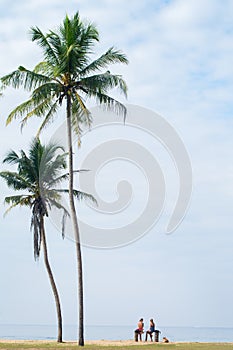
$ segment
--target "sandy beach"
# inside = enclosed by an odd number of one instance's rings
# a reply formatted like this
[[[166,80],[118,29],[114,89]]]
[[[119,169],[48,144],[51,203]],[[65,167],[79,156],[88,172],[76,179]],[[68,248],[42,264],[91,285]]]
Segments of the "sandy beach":
[[[116,340],[112,341],[108,340],[89,340],[85,342],[85,349],[98,349],[100,350],[108,347],[112,349],[116,348],[123,349],[130,349],[135,346],[138,350],[142,347],[152,348],[154,349],[161,346],[165,349],[179,347],[179,350],[197,349],[197,350],[201,349],[205,350],[212,349],[220,350],[221,349],[233,349],[233,342],[223,343],[192,342],[170,342],[169,344],[165,344],[161,342],[157,343],[153,342],[136,342],[133,340]],[[62,343],[58,343],[54,340],[16,340],[0,339],[0,349],[28,349],[32,350],[39,349],[59,349],[57,348],[66,349],[77,348],[77,342],[71,341],[65,341]]]
[[[157,344],[159,343],[149,342],[143,342],[145,341],[140,342],[136,342],[133,340],[113,340],[115,341],[107,340],[87,340],[86,342],[85,340],[85,345],[106,346],[106,347],[111,346],[119,346],[117,347],[124,346],[143,346]],[[54,343],[58,345],[55,341],[56,340],[16,340],[0,339],[0,343],[19,344],[37,345],[40,344],[52,344]],[[77,345],[77,342],[71,341],[64,341],[63,344],[73,346]]]

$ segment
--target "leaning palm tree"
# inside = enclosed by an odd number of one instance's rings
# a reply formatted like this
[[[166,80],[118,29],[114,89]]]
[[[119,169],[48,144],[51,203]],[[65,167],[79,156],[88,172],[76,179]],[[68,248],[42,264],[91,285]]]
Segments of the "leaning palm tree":
[[[104,105],[106,109],[112,110],[126,117],[126,109],[124,105],[109,95],[109,89],[118,88],[125,96],[127,92],[127,85],[120,75],[111,74],[108,67],[112,64],[119,63],[128,64],[126,56],[120,51],[112,47],[98,58],[91,60],[94,44],[99,41],[99,34],[94,24],[82,22],[78,12],[72,18],[66,16],[63,22],[57,30],[44,33],[37,27],[30,28],[31,38],[42,48],[44,60],[35,66],[34,70],[29,70],[22,66],[15,71],[1,78],[3,86],[21,87],[31,92],[29,99],[18,106],[10,113],[7,119],[7,125],[15,118],[21,118],[21,127],[23,127],[32,116],[42,117],[43,120],[38,131],[39,134],[48,124],[52,122],[59,107],[65,102],[66,114],[69,164],[69,195],[70,209],[76,245],[78,273],[78,282],[79,290],[78,294],[79,316],[79,345],[84,346],[84,324],[83,301],[83,283],[82,260],[79,230],[73,194],[73,161],[72,130],[80,137],[83,125],[91,126],[92,116],[86,105],[87,98],[94,98],[100,105]]]
[[[31,230],[33,231],[34,243],[34,257],[36,260],[40,257],[41,245],[43,250],[44,260],[55,300],[58,323],[58,332],[57,341],[62,343],[62,317],[60,300],[58,292],[50,265],[48,257],[47,245],[45,231],[45,219],[49,214],[50,209],[54,207],[63,211],[62,219],[63,225],[65,216],[68,215],[66,208],[62,205],[61,194],[69,190],[57,188],[61,181],[68,179],[68,173],[63,173],[66,168],[66,159],[67,155],[61,147],[55,144],[51,144],[44,146],[40,143],[39,139],[34,139],[29,150],[29,157],[22,149],[19,156],[15,151],[10,151],[6,156],[3,162],[13,165],[17,165],[17,169],[15,172],[7,171],[0,172],[0,176],[4,179],[9,187],[16,191],[24,191],[25,193],[6,197],[5,202],[10,205],[6,212],[17,206],[25,206],[30,208],[32,213],[31,220]],[[78,191],[74,191],[74,195],[79,199],[86,197],[93,199],[93,197]],[[59,150],[63,152],[58,154]]]

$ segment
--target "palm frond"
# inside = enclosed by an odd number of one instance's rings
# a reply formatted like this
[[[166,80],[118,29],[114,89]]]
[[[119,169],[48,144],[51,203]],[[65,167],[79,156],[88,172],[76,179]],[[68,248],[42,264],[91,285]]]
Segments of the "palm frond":
[[[41,146],[43,147],[42,151],[41,164],[49,166],[54,163],[60,170],[60,168],[64,169],[66,167],[65,164],[64,159],[67,155],[67,153],[64,153],[64,147],[56,143],[52,142],[45,146]],[[58,151],[62,151],[62,154],[57,154]]]
[[[18,174],[16,177],[15,172],[12,176],[15,182],[19,175],[26,181],[27,186],[30,184],[34,186],[30,189],[38,191],[38,194],[45,189],[49,188],[49,181],[51,181],[58,176],[60,172],[66,168],[66,158],[67,154],[64,151],[63,147],[57,144],[53,143],[48,144],[47,146],[43,146],[38,138],[34,138],[30,146],[29,153],[29,158],[22,149],[21,152],[21,157],[17,160],[18,166]]]
[[[22,66],[21,65],[18,69],[7,75],[1,78],[1,79],[3,86],[11,86],[14,88],[18,89],[19,87],[23,87],[25,90],[30,91],[34,89],[40,85],[45,83],[49,81],[51,79],[47,76],[42,74],[39,74],[33,71],[29,70]]]
[[[66,173],[62,175],[57,177],[58,178],[53,178],[48,184],[48,186],[52,186],[50,185],[56,186],[69,179],[69,173]],[[74,170],[73,172],[74,174],[77,173],[81,173],[91,171],[88,169],[82,169],[78,170]]]
[[[6,126],[7,125],[11,123],[13,119],[21,118],[24,115],[29,113],[34,107],[34,102],[30,97],[30,99],[24,102],[19,105],[13,110],[11,112],[7,118],[6,122]]]
[[[57,180],[59,173],[66,168],[66,160],[64,156],[65,155],[58,155],[53,161],[48,164],[42,158],[42,161],[40,165],[40,175],[39,179],[40,183],[40,187],[45,188],[49,188],[49,186],[54,185]]]
[[[97,201],[94,197],[93,195],[80,191],[74,189],[73,192],[74,197],[80,201],[83,200],[88,200],[97,205]],[[61,193],[65,193],[68,194],[69,192],[69,190],[67,189],[57,189],[56,191]]]
[[[80,20],[78,11],[74,16],[70,18],[67,15],[59,29],[59,33],[58,34],[61,39],[62,47],[62,51],[60,63],[60,74],[67,72],[72,76],[77,76],[78,72],[82,70],[88,63],[89,59],[88,56],[95,42],[99,40],[99,35],[97,30],[95,26],[91,23],[85,23]]]
[[[87,126],[90,128],[92,121],[92,117],[91,113],[86,106],[81,96],[76,92],[73,94],[72,95],[72,120],[75,127],[75,123],[82,125],[82,124]],[[74,120],[75,118],[75,122]]]
[[[59,59],[58,59],[56,51],[54,50],[49,41],[51,34],[43,34],[43,32],[37,27],[31,27],[30,33],[32,42],[33,41],[36,41],[37,43],[42,49],[44,53],[45,58],[50,64],[54,65],[58,65],[59,63]]]
[[[49,112],[45,115],[44,119],[37,132],[36,137],[39,137],[41,133],[47,126],[53,122],[54,115],[57,113],[58,107],[58,100],[56,100],[51,106],[51,108],[47,111]]]
[[[95,75],[85,78],[83,78],[80,82],[80,86],[87,90],[89,93],[89,89],[94,90],[102,91],[103,93],[107,93],[109,89],[118,88],[127,98],[127,87],[126,83],[122,77],[123,76],[117,75],[113,75],[109,72],[105,72],[107,73]]]
[[[85,24],[84,22],[80,22],[81,24],[81,28],[80,35],[78,39],[79,47],[80,45],[79,51],[84,59],[83,58],[82,63],[87,63],[89,59],[85,56],[88,54],[92,53],[92,47],[93,47],[95,43],[99,41],[99,34],[97,29],[95,25],[92,23]],[[74,23],[74,28],[78,28],[75,25]]]
[[[3,161],[3,163],[13,164],[17,164],[18,166],[18,170],[17,174],[25,181],[25,187],[27,183],[28,184],[33,184],[33,183],[35,179],[34,174],[32,171],[32,169],[30,161],[23,150],[20,151],[20,156],[14,151],[10,151],[6,156]],[[9,171],[8,173],[8,177],[9,176],[15,177],[15,173],[11,173],[11,175],[9,175]]]
[[[32,92],[31,99],[35,100],[34,101],[35,106],[36,105],[40,103],[49,98],[54,97],[58,97],[62,89],[61,84],[57,82],[51,82],[51,81],[41,85]]]
[[[57,101],[56,100],[53,104],[52,98],[47,98],[49,99],[45,100],[42,102],[29,112],[27,114],[21,121],[20,125],[21,131],[25,126],[27,124],[28,120],[34,116],[35,116],[42,118],[45,114],[45,118],[42,124],[40,129],[45,128],[46,124],[48,125],[48,124],[54,116],[55,115],[58,108],[57,103]]]
[[[34,67],[33,72],[45,75],[50,77],[50,74],[53,73],[49,71],[53,70],[50,68],[52,68],[48,61],[43,61],[41,62],[40,62]]]
[[[38,175],[36,169],[33,165],[30,158],[28,157],[27,156],[25,152],[21,149],[20,152],[21,157],[19,158],[18,165],[18,172],[26,181],[32,185],[32,189],[33,191],[36,190],[37,185]]]
[[[10,204],[10,207],[5,211],[4,216],[6,216],[9,212],[11,210],[15,207],[18,206],[24,206],[31,207],[32,199],[33,201],[33,196],[25,195],[19,195],[17,196],[11,196],[5,197],[4,203],[5,202],[6,204]]]
[[[92,62],[88,65],[79,73],[81,77],[84,77],[93,72],[95,72],[108,67],[109,64],[113,64],[118,63],[128,64],[129,63],[127,58],[125,54],[123,54],[120,50],[116,50],[113,46],[111,48],[107,50],[107,52],[102,55],[97,59]]]
[[[125,121],[127,114],[127,108],[122,103],[107,95],[103,93],[96,91],[89,90],[89,96],[95,98],[97,103],[99,103],[100,107],[104,109],[104,110],[111,111],[117,114],[118,115],[122,115],[125,123]]]
[[[65,229],[66,221],[67,217],[70,217],[69,211],[59,202],[55,200],[51,199],[50,202],[52,206],[57,208],[58,209],[63,211],[61,223],[61,229],[62,237],[64,240],[65,236]]]
[[[1,173],[0,171],[0,177],[4,179],[6,182],[8,187],[9,187],[15,190],[22,190],[29,189],[29,191],[32,187],[32,184],[25,179],[24,177],[19,174],[15,172],[6,171],[2,171]]]
[[[48,186],[57,186],[63,182],[69,179],[69,173],[65,173],[67,174],[64,174],[55,178],[51,179],[48,183]]]
[[[17,153],[15,151],[11,150],[11,151],[7,153],[7,154],[3,160],[3,163],[12,164],[17,164],[19,161],[19,157]]]
[[[56,57],[59,62],[59,64],[53,65],[54,69],[56,66],[60,64],[60,58],[63,52],[62,49],[62,44],[61,39],[58,34],[54,31],[50,30],[49,33],[48,37],[48,41]]]
[[[78,144],[80,147],[81,143],[82,127],[82,118],[85,113],[84,114],[83,110],[80,105],[78,100],[77,99],[73,100],[71,108],[72,113],[71,116],[72,130],[74,133],[78,138]],[[85,121],[85,116],[84,119]]]

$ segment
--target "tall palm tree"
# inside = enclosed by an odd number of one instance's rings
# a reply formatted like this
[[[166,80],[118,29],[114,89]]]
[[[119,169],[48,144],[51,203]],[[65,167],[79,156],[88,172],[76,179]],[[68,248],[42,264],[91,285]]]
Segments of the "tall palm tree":
[[[31,92],[29,99],[18,106],[10,113],[7,119],[7,125],[15,118],[21,118],[21,127],[23,127],[32,116],[42,117],[43,120],[38,131],[39,134],[53,119],[59,107],[64,103],[66,107],[66,115],[69,162],[69,195],[70,209],[76,245],[78,274],[79,326],[79,345],[84,346],[84,323],[83,300],[83,282],[82,259],[79,230],[73,194],[73,163],[72,130],[80,137],[83,125],[91,125],[92,119],[91,114],[86,105],[86,98],[93,98],[106,108],[126,117],[126,109],[124,105],[107,94],[110,90],[117,87],[126,97],[127,87],[125,82],[121,76],[113,74],[107,69],[109,65],[117,63],[128,63],[126,56],[120,51],[112,47],[98,58],[91,60],[95,43],[99,41],[99,34],[94,24],[82,22],[78,12],[72,18],[66,17],[58,29],[44,33],[37,27],[32,27],[30,31],[32,40],[40,46],[43,52],[44,60],[35,66],[34,70],[29,70],[22,66],[15,71],[1,78],[3,86],[21,87]]]
[[[58,332],[57,341],[62,343],[62,317],[60,299],[51,268],[48,257],[47,245],[45,231],[45,219],[49,214],[50,207],[55,207],[63,211],[63,219],[69,213],[61,203],[61,193],[69,190],[56,188],[62,181],[68,178],[68,173],[61,174],[66,168],[66,159],[67,155],[64,151],[62,147],[52,143],[44,147],[38,139],[34,139],[29,150],[29,157],[22,149],[19,156],[15,151],[10,151],[6,156],[3,162],[13,165],[17,165],[17,171],[13,172],[9,171],[4,171],[0,172],[0,176],[4,179],[9,187],[16,191],[25,191],[25,193],[17,195],[6,197],[5,202],[10,205],[6,212],[17,206],[25,206],[30,208],[32,213],[31,220],[31,230],[33,231],[34,243],[34,257],[36,261],[39,258],[42,245],[45,265],[55,299],[58,325]],[[74,195],[78,198],[87,197],[93,200],[93,197],[78,191],[74,191]],[[59,150],[63,152],[58,154]]]

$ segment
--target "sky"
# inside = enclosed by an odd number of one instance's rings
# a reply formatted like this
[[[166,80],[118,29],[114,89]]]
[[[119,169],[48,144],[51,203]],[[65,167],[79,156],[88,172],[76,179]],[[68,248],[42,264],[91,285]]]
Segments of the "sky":
[[[112,69],[124,76],[129,88],[127,103],[148,108],[158,113],[171,124],[183,141],[191,161],[193,172],[193,190],[188,212],[175,232],[167,236],[165,229],[174,202],[177,180],[174,166],[164,150],[156,142],[151,146],[147,136],[142,136],[132,129],[116,129],[117,137],[139,138],[142,143],[154,150],[165,171],[168,193],[164,211],[156,225],[140,239],[121,248],[104,250],[83,247],[85,308],[85,324],[90,325],[135,325],[142,316],[146,321],[153,317],[158,326],[188,326],[233,327],[233,307],[232,303],[233,285],[233,237],[232,233],[233,173],[232,159],[233,101],[233,26],[232,21],[233,1],[201,0],[141,1],[85,0],[64,2],[60,0],[22,0],[9,5],[7,1],[0,0],[0,28],[1,76],[14,70],[21,64],[31,69],[42,58],[40,50],[30,39],[28,32],[31,26],[37,26],[46,31],[59,25],[66,13],[72,15],[79,9],[81,17],[96,23],[100,34],[100,41],[96,48],[96,54],[100,54],[113,45],[126,53],[130,62],[129,66],[117,66]],[[55,308],[42,257],[39,262],[34,262],[32,238],[30,231],[30,213],[22,209],[16,209],[3,218],[4,208],[4,196],[9,193],[5,185],[1,180],[0,230],[0,324],[56,324]],[[52,222],[47,222],[47,231],[50,259],[61,296],[64,324],[77,324],[77,315],[75,247],[71,239],[62,239]],[[1,158],[11,149],[27,148],[38,127],[38,120],[30,121],[21,134],[18,121],[5,128],[5,121],[9,112],[26,97],[24,92],[7,89],[0,101],[0,116]],[[120,164],[109,168],[99,181],[100,190],[111,185],[109,178],[118,170],[117,181],[128,176],[135,180],[135,196],[130,218],[140,209],[141,194],[137,197],[137,190],[140,186],[141,177]],[[99,134],[92,130],[83,144],[84,152],[87,142],[94,146],[96,139],[112,138],[104,131]],[[42,138],[47,141],[62,121],[62,112],[54,125],[46,130]],[[114,226],[118,220],[112,217],[102,221]],[[113,192],[110,188],[103,196]],[[106,179],[107,186],[100,183]]]

